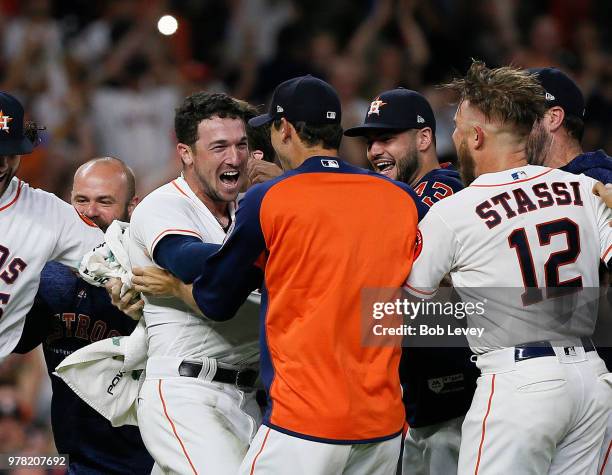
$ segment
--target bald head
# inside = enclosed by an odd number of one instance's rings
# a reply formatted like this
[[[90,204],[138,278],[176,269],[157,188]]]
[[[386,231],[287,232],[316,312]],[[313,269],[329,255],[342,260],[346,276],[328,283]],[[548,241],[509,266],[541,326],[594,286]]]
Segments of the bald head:
[[[75,174],[71,196],[71,202],[76,209],[96,223],[102,230],[106,230],[113,220],[129,221],[130,216],[139,199],[135,195],[135,179],[132,170],[119,159],[112,157],[102,157],[90,160],[78,168]]]

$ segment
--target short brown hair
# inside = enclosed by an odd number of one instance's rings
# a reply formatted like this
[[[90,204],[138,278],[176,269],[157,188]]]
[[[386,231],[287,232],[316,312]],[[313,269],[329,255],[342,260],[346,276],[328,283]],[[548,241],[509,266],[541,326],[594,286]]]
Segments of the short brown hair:
[[[529,72],[508,66],[492,69],[487,68],[483,62],[474,60],[465,77],[456,79],[442,86],[458,93],[460,102],[468,100],[470,104],[478,109],[490,120],[496,120],[504,124],[510,124],[516,127],[518,133],[525,136],[529,134],[535,121],[542,118],[546,109],[544,89]]]
[[[319,146],[328,150],[335,150],[339,149],[343,135],[343,130],[341,124],[312,124],[301,121],[294,122],[290,122],[294,127],[299,138],[306,146],[311,147]],[[273,121],[273,125],[277,131],[281,124],[280,119]]]

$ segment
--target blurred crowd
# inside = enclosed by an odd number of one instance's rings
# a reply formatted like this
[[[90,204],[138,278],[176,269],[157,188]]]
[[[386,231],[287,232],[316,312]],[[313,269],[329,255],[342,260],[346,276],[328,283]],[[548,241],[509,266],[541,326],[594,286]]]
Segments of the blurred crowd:
[[[471,58],[483,59],[489,67],[512,64],[524,67],[555,66],[573,76],[587,98],[584,150],[612,149],[612,31],[606,26],[612,16],[612,3],[608,0],[142,0],[0,0],[0,88],[20,98],[30,119],[45,127],[40,144],[22,163],[18,174],[31,184],[65,197],[74,169],[94,156],[112,155],[122,159],[135,170],[141,196],[177,175],[180,166],[174,150],[173,111],[185,96],[197,90],[224,91],[262,107],[279,81],[309,73],[327,80],[336,88],[342,101],[344,128],[362,122],[372,99],[379,92],[399,86],[421,91],[430,100],[437,118],[437,149],[443,161],[455,161],[451,137],[455,107],[446,93],[435,86],[466,70]],[[48,385],[37,353],[23,359],[13,358],[0,367],[0,453],[17,452],[48,453],[53,449],[48,427]],[[343,140],[343,158],[367,167],[364,146],[358,139]],[[167,13],[178,19],[178,31],[164,37],[158,29],[158,19]]]

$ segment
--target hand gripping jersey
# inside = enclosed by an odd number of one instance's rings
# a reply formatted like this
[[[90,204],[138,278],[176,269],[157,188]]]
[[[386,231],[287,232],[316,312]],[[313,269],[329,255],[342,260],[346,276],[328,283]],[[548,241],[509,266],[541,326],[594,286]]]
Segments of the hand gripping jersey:
[[[83,255],[103,241],[103,234],[99,228],[78,213],[72,206],[53,195],[37,189],[33,189],[17,178],[13,178],[4,194],[0,198],[0,360],[11,352],[19,340],[27,312],[31,308],[39,283],[41,270],[46,263],[54,260],[77,269]]]
[[[301,438],[345,444],[379,441],[396,437],[402,429],[404,418],[398,374],[400,347],[363,347],[361,339],[361,304],[362,288],[399,287],[411,269],[418,220],[423,211],[418,199],[410,187],[377,174],[354,167],[336,158],[314,156],[308,159],[298,168],[248,191],[236,215],[236,226],[218,253],[207,259],[202,276],[194,282],[194,296],[204,314],[213,319],[224,320],[231,317],[253,288],[261,283],[261,272],[255,272],[255,264],[263,269],[264,283],[260,323],[261,373],[269,398],[264,424],[273,429]]]
[[[479,287],[489,288],[485,314],[467,316],[470,327],[484,327],[483,338],[467,335],[470,346],[478,353],[538,340],[560,340],[591,335],[595,321],[595,314],[575,315],[567,325],[548,325],[556,322],[554,298],[559,295],[549,289],[571,293],[572,289],[597,288],[599,284],[598,268],[600,259],[607,263],[612,256],[612,229],[608,226],[612,213],[592,192],[594,180],[588,177],[572,175],[558,170],[535,166],[526,166],[500,172],[481,175],[465,190],[434,205],[419,227],[424,243],[405,287],[411,293],[424,297],[432,295],[444,275],[449,272],[454,286],[464,301],[479,301],[483,294],[478,292]],[[508,288],[507,292],[495,291],[496,288]]]

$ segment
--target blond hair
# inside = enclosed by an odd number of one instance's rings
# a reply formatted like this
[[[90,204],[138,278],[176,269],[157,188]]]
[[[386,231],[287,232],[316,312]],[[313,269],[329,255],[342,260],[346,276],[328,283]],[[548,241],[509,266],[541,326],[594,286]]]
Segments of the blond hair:
[[[468,100],[470,105],[481,111],[488,120],[499,122],[502,126],[510,125],[517,134],[524,136],[528,135],[535,121],[541,119],[546,111],[545,92],[534,76],[523,70],[509,66],[491,69],[486,66],[483,62],[474,60],[464,78],[457,78],[441,87],[458,93],[460,102]]]

